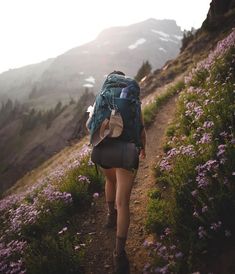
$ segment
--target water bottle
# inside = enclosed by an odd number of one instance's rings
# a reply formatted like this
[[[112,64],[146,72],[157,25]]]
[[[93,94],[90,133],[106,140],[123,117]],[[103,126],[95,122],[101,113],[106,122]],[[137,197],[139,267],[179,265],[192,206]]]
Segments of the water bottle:
[[[130,90],[129,91],[129,86],[128,86],[124,88],[123,88],[120,95],[120,98],[127,98],[129,94]]]

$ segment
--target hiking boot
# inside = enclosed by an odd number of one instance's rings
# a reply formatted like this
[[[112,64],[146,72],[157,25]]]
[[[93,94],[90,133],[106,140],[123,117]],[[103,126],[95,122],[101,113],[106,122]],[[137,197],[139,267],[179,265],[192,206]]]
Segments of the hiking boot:
[[[117,224],[117,211],[115,208],[114,212],[110,213],[107,214],[107,217],[106,222],[104,226],[106,228],[115,228]]]
[[[114,273],[119,274],[129,274],[130,272],[129,264],[129,260],[128,260],[126,252],[124,250],[119,256],[116,252],[116,250],[114,250],[113,255],[113,259]]]

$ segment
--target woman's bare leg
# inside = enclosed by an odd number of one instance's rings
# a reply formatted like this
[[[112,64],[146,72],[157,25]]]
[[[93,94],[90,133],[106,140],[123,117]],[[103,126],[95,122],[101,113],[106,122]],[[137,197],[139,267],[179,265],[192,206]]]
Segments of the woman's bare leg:
[[[136,174],[132,172],[125,169],[117,168],[116,171],[117,184],[116,197],[116,202],[118,214],[117,221],[117,234],[116,249],[117,253],[121,253],[124,250],[125,246],[125,241],[127,237],[128,230],[130,221],[130,216],[129,207],[130,197],[134,179]]]
[[[115,204],[116,196],[116,172],[115,168],[108,169],[104,169],[102,168],[103,173],[105,177],[105,193],[106,201],[108,208],[109,213],[113,213]]]

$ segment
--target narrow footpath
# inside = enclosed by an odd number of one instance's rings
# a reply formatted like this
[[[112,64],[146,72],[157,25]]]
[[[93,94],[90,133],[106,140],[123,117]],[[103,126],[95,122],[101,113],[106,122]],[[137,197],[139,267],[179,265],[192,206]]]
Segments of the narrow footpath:
[[[147,251],[143,245],[144,241],[149,237],[145,230],[145,223],[147,212],[148,191],[155,183],[155,179],[153,175],[153,168],[159,159],[162,153],[162,145],[164,141],[165,131],[168,125],[172,120],[174,118],[177,96],[173,96],[164,106],[163,105],[156,116],[155,120],[151,127],[147,131],[147,136],[146,159],[141,161],[140,166],[135,181],[132,192],[130,206],[131,218],[129,231],[126,250],[130,261],[131,270],[131,274],[138,274],[142,273],[143,267],[149,261]],[[112,259],[112,252],[114,248],[115,240],[115,231],[109,230],[103,228],[107,212],[106,210],[104,194],[102,194],[96,201],[96,203],[86,215],[82,217],[80,232],[85,235],[87,235],[88,243],[86,247],[88,251],[84,264],[85,272],[84,274],[113,274]]]

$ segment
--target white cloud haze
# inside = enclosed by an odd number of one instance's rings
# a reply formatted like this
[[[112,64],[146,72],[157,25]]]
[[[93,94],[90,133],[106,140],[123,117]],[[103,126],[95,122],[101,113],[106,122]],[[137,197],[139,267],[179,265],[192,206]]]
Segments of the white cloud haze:
[[[116,1],[102,0],[17,0],[0,0],[0,33],[1,37],[0,48],[0,72],[13,68],[43,61],[49,58],[57,56],[72,48],[94,39],[104,28],[115,26],[127,25],[145,20],[149,18],[164,19],[175,19],[178,25],[183,29],[199,28],[206,17],[211,0],[140,0],[136,1],[132,0],[120,0]]]

